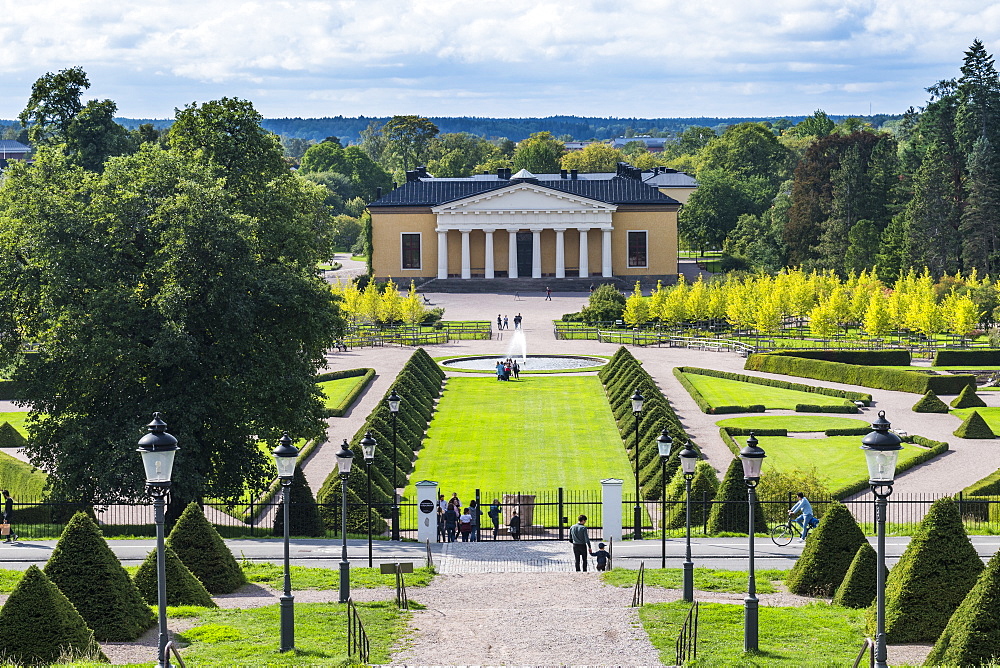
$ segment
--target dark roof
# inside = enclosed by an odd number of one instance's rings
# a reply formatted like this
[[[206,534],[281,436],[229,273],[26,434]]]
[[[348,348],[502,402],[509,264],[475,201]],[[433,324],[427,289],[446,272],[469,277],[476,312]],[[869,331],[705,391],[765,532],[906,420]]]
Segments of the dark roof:
[[[521,182],[517,180],[472,178],[464,179],[444,179],[428,178],[406,183],[372,203],[369,207],[414,206],[429,207],[463,199],[509,186]],[[655,188],[634,179],[615,177],[609,179],[593,180],[557,178],[553,180],[540,178],[529,181],[534,185],[611,204],[680,204],[677,200],[662,194]]]
[[[698,184],[695,178],[683,172],[668,169],[663,171],[651,173],[647,172],[643,174],[645,183],[657,187],[685,187],[696,188]]]
[[[0,140],[0,152],[13,153],[27,153],[31,148],[14,140]]]

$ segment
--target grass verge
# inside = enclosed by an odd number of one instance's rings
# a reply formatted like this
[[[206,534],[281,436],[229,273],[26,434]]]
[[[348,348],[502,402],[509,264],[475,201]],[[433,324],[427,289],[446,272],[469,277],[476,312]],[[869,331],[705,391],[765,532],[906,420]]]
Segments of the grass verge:
[[[339,569],[290,566],[290,574],[293,590],[330,590],[339,588]],[[268,585],[276,589],[283,588],[283,565],[267,562],[243,562],[241,566],[249,581]],[[358,588],[395,587],[395,575],[382,575],[378,568],[351,567],[351,587]],[[413,573],[404,575],[405,587],[423,587],[429,585],[435,574],[434,570],[424,567],[417,567]]]
[[[731,406],[748,406],[761,403],[768,409],[779,409],[794,410],[797,404],[841,406],[845,404],[845,400],[841,398],[760,385],[733,380],[689,373],[685,373],[684,376],[714,409]]]
[[[1000,407],[981,407],[977,408],[954,409],[950,411],[952,415],[964,421],[974,411],[978,412],[995,434],[1000,433]]]
[[[820,416],[749,416],[751,417],[732,418],[720,420],[716,423],[719,427],[751,429],[786,429],[790,432],[822,432],[828,429],[840,429],[870,426],[867,421],[858,419]]]
[[[23,436],[27,437],[27,432],[24,424],[28,414],[27,410],[22,412],[0,412],[0,425],[4,422],[9,422]]]
[[[701,568],[694,568],[694,586],[696,590],[729,593],[742,593],[747,591],[747,572]],[[670,589],[681,589],[683,585],[683,569],[669,568],[667,569],[646,569],[644,578],[646,586],[660,587]],[[777,593],[774,582],[783,582],[789,571],[772,569],[759,569],[755,570],[757,593]],[[601,576],[605,584],[618,587],[634,587],[638,571],[631,569],[615,568],[605,572]]]

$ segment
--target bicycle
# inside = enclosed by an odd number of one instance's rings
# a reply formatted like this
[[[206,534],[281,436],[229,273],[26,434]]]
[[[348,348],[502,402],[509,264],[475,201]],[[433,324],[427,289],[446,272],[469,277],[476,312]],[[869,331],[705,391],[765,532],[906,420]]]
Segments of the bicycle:
[[[777,546],[782,547],[789,545],[794,538],[801,535],[801,525],[796,520],[796,518],[789,517],[787,521],[771,528],[770,533],[770,538]],[[806,536],[814,528],[818,525],[819,521],[815,516],[806,532]]]

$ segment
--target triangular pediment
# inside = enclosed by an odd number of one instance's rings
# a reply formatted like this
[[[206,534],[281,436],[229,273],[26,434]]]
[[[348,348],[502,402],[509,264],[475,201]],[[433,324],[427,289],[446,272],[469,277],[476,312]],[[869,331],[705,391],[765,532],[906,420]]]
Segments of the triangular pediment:
[[[439,214],[480,212],[484,213],[505,211],[512,212],[568,212],[611,213],[618,209],[615,205],[529,183],[521,183],[464,198],[434,207],[432,211]]]

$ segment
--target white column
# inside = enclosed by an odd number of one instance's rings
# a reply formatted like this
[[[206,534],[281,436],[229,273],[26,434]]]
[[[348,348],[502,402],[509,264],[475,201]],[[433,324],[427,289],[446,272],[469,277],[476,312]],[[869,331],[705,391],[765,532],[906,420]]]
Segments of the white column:
[[[579,228],[579,276],[583,278],[589,278],[589,249],[588,244],[589,228]]]
[[[484,265],[485,269],[485,279],[491,279],[495,278],[494,261],[494,246],[493,229],[485,229],[485,261]]]
[[[533,237],[532,264],[532,278],[541,278],[541,245],[540,241],[541,229],[531,229]]]
[[[471,279],[471,260],[469,230],[461,230],[461,279]]]
[[[565,278],[565,262],[564,229],[556,229],[556,259],[555,278]]]
[[[603,229],[602,249],[602,277],[612,277],[612,253],[611,244],[612,230],[608,229]]]
[[[604,540],[622,540],[622,507],[623,481],[619,479],[605,479],[600,481],[602,486],[602,526]]]
[[[448,279],[448,251],[447,230],[442,230],[438,229],[438,279]]]
[[[438,482],[424,480],[416,483],[417,495],[418,523],[418,542],[425,545],[427,541],[437,542],[438,538],[437,530]]]
[[[516,230],[509,230],[508,254],[509,258],[508,263],[508,278],[518,278],[518,264]]]

